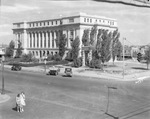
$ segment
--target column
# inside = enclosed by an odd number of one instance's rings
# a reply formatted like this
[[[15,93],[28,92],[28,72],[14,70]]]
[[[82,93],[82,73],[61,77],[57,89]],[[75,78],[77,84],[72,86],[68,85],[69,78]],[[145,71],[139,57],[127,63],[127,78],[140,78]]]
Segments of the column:
[[[44,36],[44,32],[42,32],[42,48],[44,48],[44,39],[45,41]]]
[[[28,43],[28,39],[27,32],[28,31],[24,30],[23,35],[23,46],[22,46],[24,49],[24,53],[28,54],[26,53],[28,53],[27,50],[28,45],[27,47]]]
[[[68,30],[68,48],[71,48],[70,39],[70,30]]]
[[[54,48],[56,48],[56,31],[52,32],[54,33]]]
[[[35,32],[35,48],[37,48],[37,32]]]
[[[30,34],[29,31],[27,35],[28,37],[27,47],[30,48]]]
[[[52,48],[52,32],[50,30],[49,34],[50,32],[50,48]]]
[[[18,48],[18,34],[15,34],[15,38],[16,36],[15,41],[15,48]]]
[[[38,32],[39,38],[39,48],[41,48],[41,34],[42,33]]]
[[[46,48],[48,48],[48,32],[46,32]]]
[[[89,63],[92,59],[92,50],[90,50],[89,53]]]
[[[33,47],[34,43],[33,45],[34,41],[33,38],[34,40],[33,35],[33,31],[31,34],[31,40],[32,44],[31,48],[33,48]]]

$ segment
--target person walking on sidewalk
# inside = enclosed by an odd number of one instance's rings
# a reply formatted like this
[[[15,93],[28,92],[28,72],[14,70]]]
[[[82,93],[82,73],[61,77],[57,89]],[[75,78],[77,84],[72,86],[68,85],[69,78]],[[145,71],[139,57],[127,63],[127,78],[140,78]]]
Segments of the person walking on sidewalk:
[[[25,99],[25,93],[23,92],[21,92],[20,97],[20,112],[24,112],[23,106],[26,106]]]

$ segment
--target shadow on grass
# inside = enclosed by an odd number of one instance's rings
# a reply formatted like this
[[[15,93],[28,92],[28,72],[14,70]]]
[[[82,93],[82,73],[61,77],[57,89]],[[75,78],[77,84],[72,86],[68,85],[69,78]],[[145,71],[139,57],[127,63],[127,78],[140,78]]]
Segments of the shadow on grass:
[[[149,70],[147,68],[139,67],[132,67],[132,69],[141,70]]]
[[[13,111],[17,111],[17,107],[13,107],[12,109]]]
[[[73,76],[66,75],[62,75],[62,77],[71,77]]]
[[[4,89],[4,94],[6,94],[13,93],[11,91],[7,90]],[[0,92],[2,92],[2,89],[0,89]]]

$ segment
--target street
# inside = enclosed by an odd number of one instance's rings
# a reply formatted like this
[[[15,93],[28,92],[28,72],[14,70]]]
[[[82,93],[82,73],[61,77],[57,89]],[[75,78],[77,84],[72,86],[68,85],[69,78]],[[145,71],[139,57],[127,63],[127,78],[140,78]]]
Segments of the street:
[[[18,71],[12,71],[9,69],[5,69],[4,75],[5,83],[5,93],[9,95],[12,98],[8,101],[0,104],[0,119],[21,119],[19,118],[26,119],[112,119],[115,117],[119,117],[119,119],[148,119],[150,116],[150,80],[148,79],[138,84],[134,81],[130,82],[110,80],[103,79],[99,78],[100,79],[96,79],[89,77],[79,77],[81,76],[66,77],[61,75],[55,76],[46,75],[43,73],[36,72]],[[19,92],[24,91],[26,96],[26,105],[24,109],[26,111],[23,113],[19,113],[14,110],[15,104],[15,97]],[[108,87],[115,87],[118,89],[109,89],[109,102],[107,114],[105,114],[108,101]],[[1,72],[0,74],[0,89],[2,84]]]

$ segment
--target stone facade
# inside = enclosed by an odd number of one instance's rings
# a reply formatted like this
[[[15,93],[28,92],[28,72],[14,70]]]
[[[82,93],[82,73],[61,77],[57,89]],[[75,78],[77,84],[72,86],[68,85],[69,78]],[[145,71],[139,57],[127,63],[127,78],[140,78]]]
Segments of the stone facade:
[[[15,44],[15,48],[19,47],[18,46],[18,41],[20,41],[22,43],[23,53],[27,53],[31,52],[35,57],[40,58],[44,57],[50,54],[52,54],[53,55],[58,53],[59,49],[57,45],[56,39],[59,39],[59,33],[60,30],[64,32],[62,33],[65,34],[67,38],[67,42],[66,46],[68,50],[71,49],[71,42],[78,36],[80,40],[80,49],[81,49],[82,43],[82,37],[84,29],[90,29],[95,24],[97,24],[99,30],[100,29],[107,29],[110,31],[112,31],[116,29],[117,27],[117,21],[114,19],[99,16],[89,15],[88,15],[84,13],[80,13],[70,16],[64,16],[60,18],[47,20],[37,21],[23,22],[13,23],[13,31]],[[81,55],[81,50],[79,52],[79,58]]]

